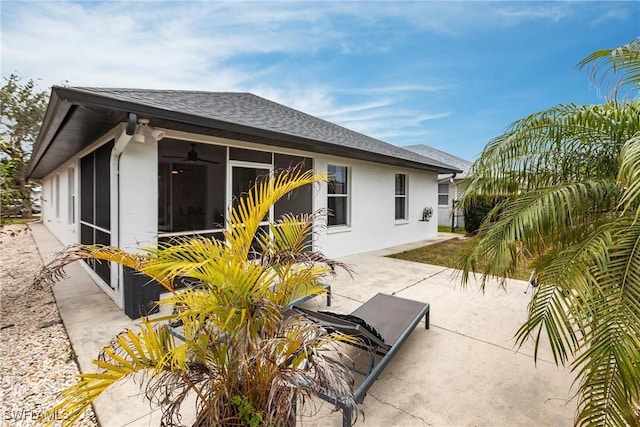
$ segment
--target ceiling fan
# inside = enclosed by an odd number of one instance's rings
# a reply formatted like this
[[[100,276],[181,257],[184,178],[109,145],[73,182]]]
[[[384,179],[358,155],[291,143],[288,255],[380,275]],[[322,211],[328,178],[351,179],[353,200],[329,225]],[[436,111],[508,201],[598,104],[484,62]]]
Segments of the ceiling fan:
[[[195,149],[197,143],[191,143],[191,150],[186,153],[186,156],[162,156],[165,158],[170,158],[181,159],[182,161],[195,162],[203,162],[213,164],[219,164],[219,162],[211,160],[203,159],[199,157],[199,153]]]

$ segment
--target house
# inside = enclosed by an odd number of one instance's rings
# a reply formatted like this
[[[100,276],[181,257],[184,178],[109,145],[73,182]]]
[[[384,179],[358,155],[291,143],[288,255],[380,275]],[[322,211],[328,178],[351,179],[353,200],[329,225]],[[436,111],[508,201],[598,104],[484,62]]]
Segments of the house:
[[[249,93],[217,93],[192,91],[54,87],[28,170],[28,176],[43,181],[42,221],[63,244],[110,244],[130,251],[178,236],[199,235],[219,238],[226,223],[226,212],[237,196],[248,190],[257,177],[297,163],[330,175],[331,183],[282,201],[275,206],[271,215],[275,218],[286,212],[298,213],[328,210],[324,226],[315,230],[314,248],[333,258],[420,240],[437,235],[437,217],[430,221],[426,214],[438,204],[438,174],[453,174],[461,171],[441,162],[364,135]],[[106,262],[86,266],[99,286],[131,317],[138,317],[144,305],[141,301],[158,298],[135,284],[142,279]]]
[[[456,173],[439,174],[438,179],[438,225],[443,226],[448,226],[454,228],[464,228],[464,216],[460,209],[455,209],[454,206],[458,199],[459,184],[467,175],[473,163],[466,160],[423,144],[402,147],[406,149],[448,165],[461,171]]]

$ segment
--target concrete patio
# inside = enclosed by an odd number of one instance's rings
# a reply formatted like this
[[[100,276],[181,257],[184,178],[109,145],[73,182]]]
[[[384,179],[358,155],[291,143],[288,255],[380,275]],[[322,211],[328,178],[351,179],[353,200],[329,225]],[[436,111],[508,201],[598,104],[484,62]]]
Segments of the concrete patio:
[[[351,256],[341,259],[354,270],[353,278],[341,271],[330,281],[333,292],[332,311],[350,312],[379,291],[426,302],[431,304],[431,329],[417,328],[368,393],[363,405],[364,416],[359,416],[356,425],[373,426],[433,426],[466,425],[541,426],[571,426],[576,405],[571,388],[573,377],[568,369],[556,367],[549,352],[544,347],[535,366],[533,359],[533,344],[529,343],[520,349],[515,349],[513,336],[525,317],[530,294],[525,294],[526,282],[511,281],[505,290],[490,284],[483,295],[475,283],[462,290],[455,270],[384,257],[408,248],[408,246]],[[92,361],[114,335],[136,325],[92,282],[83,268],[78,264],[67,267],[68,278],[54,287],[54,295],[82,372],[93,372]],[[129,382],[113,388],[99,398],[93,407],[103,427],[159,426],[159,414],[144,399],[137,385]],[[302,415],[298,424],[309,426],[340,426],[341,413],[331,412],[331,406],[318,400],[319,409],[312,416]],[[42,224],[32,224],[31,229],[43,259],[63,247]],[[315,298],[307,303],[308,308],[324,308],[324,298]],[[439,240],[435,239],[409,246],[421,246]]]

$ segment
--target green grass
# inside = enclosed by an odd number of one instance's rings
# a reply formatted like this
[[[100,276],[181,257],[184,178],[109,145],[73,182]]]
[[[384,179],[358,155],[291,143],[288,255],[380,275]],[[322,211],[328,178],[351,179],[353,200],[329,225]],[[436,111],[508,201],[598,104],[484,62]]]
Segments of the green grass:
[[[438,232],[440,232],[451,233],[452,231],[450,226],[445,226],[439,225],[438,228]],[[459,228],[455,227],[453,233],[457,234],[466,235],[466,230],[463,228]]]
[[[0,225],[24,224],[39,221],[39,217],[35,217],[27,219],[28,218],[12,217],[10,218],[2,218]]]
[[[454,238],[449,240],[415,249],[391,255],[389,257],[428,264],[441,266],[458,269],[460,268],[460,260],[464,252],[466,244],[468,240],[463,238]],[[527,281],[531,273],[531,269],[524,266],[517,270],[514,278]]]

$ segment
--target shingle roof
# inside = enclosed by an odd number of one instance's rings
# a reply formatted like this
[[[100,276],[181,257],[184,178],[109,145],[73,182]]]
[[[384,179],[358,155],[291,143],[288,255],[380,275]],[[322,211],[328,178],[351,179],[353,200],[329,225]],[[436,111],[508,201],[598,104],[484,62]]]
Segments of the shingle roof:
[[[436,159],[390,144],[252,94],[246,93],[135,89],[119,88],[53,87],[52,98],[66,105],[78,105],[95,112],[100,111],[103,117],[112,115],[115,120],[117,113],[134,112],[143,117],[157,118],[174,123],[185,123],[196,126],[219,129],[239,134],[243,133],[270,139],[272,146],[283,140],[283,146],[325,153],[333,153],[342,156],[431,170],[441,173],[450,173],[457,169]],[[43,126],[49,136],[38,140],[34,153],[44,156],[56,133],[49,130],[51,123],[66,123],[67,119],[55,116],[55,111],[47,124],[47,117]],[[44,166],[40,165],[36,174],[41,174]],[[56,111],[61,109],[50,105],[49,109]]]
[[[415,152],[422,155],[433,159],[441,163],[449,165],[452,168],[461,170],[463,172],[456,175],[457,178],[462,178],[466,177],[473,163],[464,159],[423,144],[419,144],[417,145],[405,146],[404,149]]]
[[[129,102],[145,104],[169,111],[177,111],[198,116],[299,137],[346,146],[408,160],[426,163],[439,167],[448,167],[449,165],[419,152],[412,152],[310,115],[250,93],[131,89],[83,88],[79,87],[75,89]],[[426,159],[415,156],[415,154],[426,157]]]

